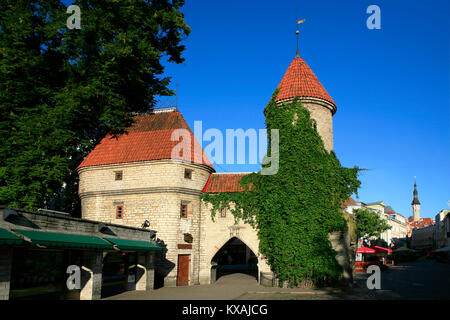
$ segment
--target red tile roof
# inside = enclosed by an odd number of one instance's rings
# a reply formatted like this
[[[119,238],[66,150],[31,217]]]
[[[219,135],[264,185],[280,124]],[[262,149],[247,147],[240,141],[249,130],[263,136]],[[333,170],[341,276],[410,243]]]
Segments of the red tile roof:
[[[348,207],[350,205],[355,205],[356,203],[354,199],[350,197],[351,198],[349,198],[345,201],[342,202],[341,209]]]
[[[434,224],[434,222],[432,218],[421,218],[421,219],[417,221],[413,221],[410,219],[411,222],[408,224],[413,228],[420,228],[429,226],[433,224]]]
[[[102,139],[101,141],[83,161],[77,168],[93,166],[135,162],[153,160],[172,159],[171,154],[174,147],[180,143],[177,136],[172,142],[172,134],[175,129],[186,129],[191,137],[191,153],[189,158],[188,152],[179,152],[174,158],[208,166],[214,170],[206,155],[179,111],[163,111],[135,116],[135,123],[128,129],[128,133],[120,135],[117,139],[109,135]],[[201,150],[196,157],[194,150],[197,148]]]
[[[291,63],[277,88],[280,88],[276,101],[280,101],[286,99],[293,98],[297,96],[302,97],[310,97],[323,99],[335,105],[333,100],[321,84],[313,72],[303,59],[296,57]]]
[[[208,193],[232,192],[241,192],[245,189],[241,187],[239,183],[243,176],[250,174],[251,173],[214,173],[210,175],[210,176],[202,191]]]

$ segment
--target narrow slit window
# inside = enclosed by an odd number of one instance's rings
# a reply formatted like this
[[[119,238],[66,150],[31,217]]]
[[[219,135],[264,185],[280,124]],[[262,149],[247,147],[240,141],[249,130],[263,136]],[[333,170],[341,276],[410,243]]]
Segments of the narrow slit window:
[[[117,206],[116,209],[116,219],[122,219],[123,217],[124,209],[123,211],[123,206]]]
[[[116,171],[115,174],[115,180],[122,180],[123,178],[123,171]]]
[[[221,211],[221,217],[225,218],[226,216],[226,208],[222,208]]]
[[[187,204],[181,204],[180,211],[180,217],[183,218],[187,218]]]

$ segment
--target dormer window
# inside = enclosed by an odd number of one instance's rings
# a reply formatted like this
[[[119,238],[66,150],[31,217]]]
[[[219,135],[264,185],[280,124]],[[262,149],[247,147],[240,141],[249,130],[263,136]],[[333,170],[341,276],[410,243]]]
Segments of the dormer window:
[[[185,179],[192,179],[192,174],[193,170],[189,169],[185,169],[184,176]]]
[[[122,180],[123,176],[123,171],[115,171],[115,178],[116,182],[118,180]]]

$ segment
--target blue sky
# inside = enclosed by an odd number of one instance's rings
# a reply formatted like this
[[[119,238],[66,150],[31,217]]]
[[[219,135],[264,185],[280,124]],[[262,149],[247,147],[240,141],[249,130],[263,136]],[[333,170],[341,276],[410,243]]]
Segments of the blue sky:
[[[193,32],[186,40],[185,63],[180,65],[168,64],[166,72],[179,84],[178,106],[192,129],[196,120],[203,121],[203,129],[216,128],[220,130],[242,128],[264,128],[264,108],[295,55],[296,45],[296,7],[300,18],[306,18],[306,23],[301,25],[300,42],[300,55],[308,64],[337,104],[338,110],[334,117],[334,149],[342,164],[349,167],[356,165],[369,170],[361,174],[362,185],[359,191],[359,200],[364,202],[383,201],[407,217],[412,215],[411,203],[413,195],[414,175],[417,180],[422,217],[433,217],[442,209],[447,209],[450,198],[450,162],[449,53],[450,5],[446,0],[422,1],[389,0],[309,1],[216,1],[196,0],[187,2],[182,11]],[[367,7],[374,4],[381,8],[381,30],[370,30],[366,27]],[[259,165],[222,165],[214,165],[218,172],[258,171]]]

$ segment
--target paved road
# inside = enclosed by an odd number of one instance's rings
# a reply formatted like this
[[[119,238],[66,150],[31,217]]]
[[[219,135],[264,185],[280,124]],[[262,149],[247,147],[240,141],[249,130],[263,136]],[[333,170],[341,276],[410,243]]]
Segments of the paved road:
[[[367,290],[366,279],[368,275],[359,273],[356,277],[356,284],[354,288],[344,291],[330,288],[317,290],[305,289],[286,289],[260,286],[255,278],[245,274],[233,274],[221,277],[215,284],[180,287],[166,287],[147,292],[137,291],[131,291],[107,298],[104,300],[337,300],[346,300],[350,299],[369,300],[414,299],[450,299],[450,263],[439,263],[434,260],[428,260],[423,258],[416,261],[401,264],[390,268],[381,274],[381,290]]]
[[[435,260],[426,259],[424,257],[412,262],[406,262],[390,268],[382,273],[381,280],[381,289],[376,292],[377,299],[408,299],[406,300],[415,299],[450,300],[450,263],[440,263]]]
[[[266,287],[259,285],[254,277],[244,274],[238,273],[220,277],[215,284],[179,287],[165,287],[147,292],[143,291],[129,291],[121,294],[106,298],[103,300],[293,300],[304,299],[308,300],[339,299],[364,299],[364,293],[359,293],[356,289],[349,292],[342,292],[333,288],[319,290],[305,289],[298,289]]]

